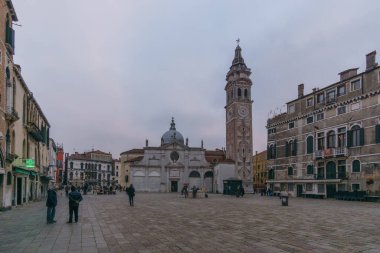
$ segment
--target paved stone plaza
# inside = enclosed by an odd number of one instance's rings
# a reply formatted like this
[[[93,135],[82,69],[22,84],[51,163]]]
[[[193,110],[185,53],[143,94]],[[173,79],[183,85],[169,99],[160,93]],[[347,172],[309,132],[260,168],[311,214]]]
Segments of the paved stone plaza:
[[[219,195],[210,195],[208,199],[184,199],[178,194],[159,194],[137,193],[134,207],[128,206],[126,193],[119,193],[115,195],[85,195],[80,207],[80,215],[78,224],[66,224],[68,217],[68,204],[65,196],[60,197],[56,216],[57,224],[46,225],[46,208],[43,202],[38,202],[6,212],[0,213],[0,252],[154,252],[380,252],[380,203],[353,202],[291,198],[288,207],[281,206],[279,197],[264,197],[256,195],[247,195],[243,198]]]

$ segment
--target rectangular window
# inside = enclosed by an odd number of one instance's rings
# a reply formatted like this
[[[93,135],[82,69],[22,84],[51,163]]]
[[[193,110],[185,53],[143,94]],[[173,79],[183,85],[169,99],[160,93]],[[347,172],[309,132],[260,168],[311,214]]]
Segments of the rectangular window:
[[[324,101],[324,93],[321,93],[317,95],[317,103],[323,103]]]
[[[360,89],[361,87],[361,81],[362,80],[358,79],[351,82],[351,91],[355,91]]]
[[[268,134],[271,134],[276,133],[276,128],[272,128],[268,129]]]
[[[338,97],[342,96],[346,94],[346,88],[345,84],[338,86],[337,91],[338,91],[337,94]]]
[[[318,150],[323,150],[324,148],[324,132],[320,132],[322,133],[318,133],[317,136],[317,146]]]
[[[314,105],[313,100],[313,98],[308,98],[307,101],[306,106],[309,107],[313,106]]]
[[[292,167],[288,167],[288,176],[294,175],[293,174],[293,168]]]
[[[308,165],[307,168],[307,174],[309,175],[313,175],[314,174],[314,170],[313,165]]]
[[[307,183],[306,186],[306,191],[312,191],[313,190],[312,183]]]
[[[331,90],[327,92],[326,95],[326,102],[329,103],[334,103],[336,101],[336,97],[335,94],[336,94],[335,90]]]
[[[288,109],[288,113],[294,113],[295,111],[295,104],[291,104],[293,105],[289,105]]]
[[[337,115],[340,115],[346,113],[346,106],[341,106],[337,108]]]
[[[346,184],[338,184],[338,191],[346,191]]]
[[[359,191],[360,189],[360,184],[352,184],[352,191]]]
[[[324,179],[324,173],[325,175],[324,170],[324,162],[318,162],[318,166],[317,171],[318,169],[317,174],[317,179]]]
[[[324,113],[323,112],[321,113],[316,114],[316,121],[319,121],[324,119]]]
[[[346,164],[345,160],[338,160],[338,179],[345,179],[346,177]]]
[[[323,184],[318,184],[318,193],[325,193],[325,185]]]
[[[309,118],[308,116],[306,120],[307,124],[310,124],[314,122],[314,117],[313,116],[309,116]]]
[[[288,191],[294,191],[294,184],[292,183],[288,183]]]
[[[358,103],[353,103],[351,106],[351,111],[359,110],[360,108],[360,102],[356,102]]]
[[[340,128],[338,128],[338,147],[342,148],[346,146],[346,128],[344,127]]]
[[[294,122],[290,122],[289,125],[289,129],[291,129],[295,127],[295,123]]]

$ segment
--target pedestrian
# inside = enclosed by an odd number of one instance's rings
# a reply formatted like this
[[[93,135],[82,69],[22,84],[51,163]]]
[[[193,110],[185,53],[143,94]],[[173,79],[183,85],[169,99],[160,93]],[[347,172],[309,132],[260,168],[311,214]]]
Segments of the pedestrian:
[[[129,199],[130,206],[134,206],[134,201],[133,201],[135,194],[135,190],[133,186],[133,184],[132,184],[126,189]]]
[[[53,186],[52,186],[48,189],[47,196],[46,204],[47,208],[47,224],[57,223],[56,222],[56,220],[54,220],[55,216],[55,208],[57,204],[57,195],[56,188]]]
[[[83,200],[81,193],[77,191],[76,190],[75,186],[73,186],[71,187],[71,191],[69,194],[69,221],[66,223],[72,223],[73,214],[74,212],[75,218],[75,223],[79,222],[78,221],[78,216],[79,202]]]

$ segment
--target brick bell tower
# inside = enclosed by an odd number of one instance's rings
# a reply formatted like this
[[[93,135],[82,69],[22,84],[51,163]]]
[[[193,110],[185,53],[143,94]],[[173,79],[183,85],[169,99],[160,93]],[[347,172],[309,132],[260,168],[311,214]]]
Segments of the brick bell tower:
[[[235,176],[243,181],[243,185],[246,191],[253,191],[252,164],[251,165],[252,151],[252,106],[253,102],[251,98],[251,92],[252,82],[250,78],[251,70],[247,67],[241,54],[241,49],[239,45],[239,40],[237,40],[238,44],[235,50],[235,55],[231,66],[226,76],[227,85],[225,85],[226,97],[226,104],[225,108],[226,112],[226,157],[235,161]]]

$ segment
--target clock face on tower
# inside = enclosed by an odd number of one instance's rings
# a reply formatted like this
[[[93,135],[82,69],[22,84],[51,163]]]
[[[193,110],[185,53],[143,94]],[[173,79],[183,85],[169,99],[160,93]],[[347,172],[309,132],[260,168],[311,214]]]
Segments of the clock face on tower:
[[[244,118],[248,116],[248,108],[245,106],[240,106],[238,110],[239,115]]]

